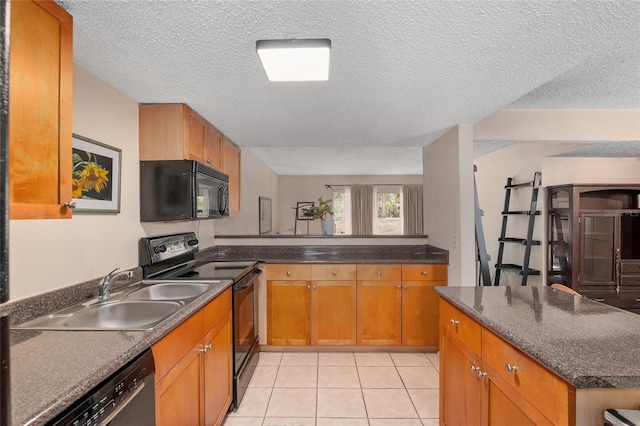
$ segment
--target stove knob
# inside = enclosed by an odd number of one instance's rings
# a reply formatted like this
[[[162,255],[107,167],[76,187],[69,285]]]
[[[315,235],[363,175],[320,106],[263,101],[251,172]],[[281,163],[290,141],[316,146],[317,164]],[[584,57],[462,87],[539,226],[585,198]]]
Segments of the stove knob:
[[[193,240],[189,240],[188,243],[189,246],[194,246],[198,245],[199,241],[196,239],[191,239]]]
[[[167,249],[165,245],[164,244],[159,247],[161,252],[164,252],[162,253],[166,252]]]
[[[155,254],[159,254],[161,249],[160,248],[159,246],[155,246],[153,249],[153,251]]]

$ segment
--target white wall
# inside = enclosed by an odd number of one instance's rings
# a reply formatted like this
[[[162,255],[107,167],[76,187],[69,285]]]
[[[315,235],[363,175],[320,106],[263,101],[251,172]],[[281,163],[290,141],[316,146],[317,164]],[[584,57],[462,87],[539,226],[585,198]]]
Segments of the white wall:
[[[614,184],[625,183],[640,183],[640,158],[636,157],[630,158],[586,158],[552,157],[542,159],[543,178],[546,186],[558,185],[569,183],[581,184],[598,183],[610,183]]]
[[[508,178],[512,177],[515,183],[530,181],[536,171],[542,171],[543,157],[574,149],[584,145],[565,143],[518,143],[477,158],[473,161],[478,169],[476,177],[480,207],[484,212],[482,220],[487,252],[491,258],[489,263],[491,278],[494,278],[498,249],[498,238],[501,232],[502,214],[505,193],[504,186]],[[526,238],[528,220],[525,216],[512,216],[508,218],[507,236]],[[528,210],[530,204],[531,188],[512,190],[510,210]],[[524,247],[512,244],[505,244],[503,263],[523,264]],[[541,245],[532,247],[530,267],[544,271],[545,246]],[[545,216],[537,216],[534,231],[534,239],[542,241],[545,233]],[[509,273],[501,273],[500,285],[519,285],[522,277]],[[542,276],[530,276],[527,284],[534,285],[542,283]],[[538,199],[540,203],[538,207],[542,211],[546,193],[540,189]],[[546,186],[548,177],[545,171],[542,175],[542,185]]]
[[[279,176],[279,227],[275,228],[278,233],[293,234],[295,215],[295,208],[298,202],[317,202],[321,195],[325,199],[332,198],[332,190],[325,188],[325,185],[378,184],[422,184],[422,177],[418,175],[394,176],[356,176],[347,175],[343,176]],[[309,234],[314,235],[321,235],[320,221],[309,221]],[[303,230],[306,235],[306,221],[298,221],[298,234]]]
[[[120,214],[74,214],[71,220],[11,220],[9,226],[10,294],[11,300],[21,299],[97,278],[116,267],[128,269],[138,266],[138,240],[145,235],[157,235],[178,232],[199,230],[198,236],[203,247],[212,246],[214,237],[214,220],[140,225],[139,216],[138,104],[134,101],[75,65],[74,72],[73,132],[118,148],[122,149],[121,190]]]
[[[241,214],[228,218],[216,220],[216,235],[258,235],[259,229],[258,216],[259,218],[258,203],[259,196],[272,198],[272,226],[273,234],[278,228],[279,212],[278,195],[278,176],[248,149],[242,149],[241,166]]]
[[[479,140],[538,141],[556,142],[561,141],[617,141],[640,140],[640,109],[502,109],[485,118],[474,125],[474,139]]]
[[[423,177],[424,199],[425,233],[429,235],[429,244],[449,250],[449,286],[475,286],[475,248],[473,170],[473,144],[472,125],[459,125],[423,150]]]

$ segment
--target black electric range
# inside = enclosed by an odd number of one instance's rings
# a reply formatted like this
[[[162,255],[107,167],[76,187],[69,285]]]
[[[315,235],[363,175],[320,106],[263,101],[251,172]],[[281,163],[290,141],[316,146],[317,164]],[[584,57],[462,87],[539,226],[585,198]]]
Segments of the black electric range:
[[[140,265],[143,270],[143,277],[147,280],[178,280],[191,281],[232,280],[233,284],[233,402],[231,408],[236,411],[246,390],[259,358],[258,311],[258,293],[257,289],[258,277],[263,273],[257,266],[258,261],[195,261],[195,254],[199,249],[199,243],[194,233],[186,233],[144,238],[140,239],[139,248]]]

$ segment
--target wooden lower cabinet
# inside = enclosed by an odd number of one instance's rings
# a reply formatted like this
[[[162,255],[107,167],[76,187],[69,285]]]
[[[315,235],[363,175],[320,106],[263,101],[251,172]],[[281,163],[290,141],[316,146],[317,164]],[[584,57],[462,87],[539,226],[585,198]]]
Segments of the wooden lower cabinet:
[[[267,323],[267,344],[278,345],[356,345],[356,294],[355,265],[267,265]]]
[[[299,281],[271,280],[267,279],[267,339],[269,345],[310,345],[311,309],[311,302],[310,281]],[[269,271],[269,265],[266,270]]]
[[[481,418],[482,388],[481,379],[473,372],[480,364],[479,357],[468,348],[454,344],[448,337],[442,337],[440,351],[440,419],[442,425],[456,425],[479,426]]]
[[[158,342],[152,346],[152,350],[156,367],[155,387],[156,395],[156,426],[193,425],[221,425],[232,400],[232,357],[231,288],[227,290]]]
[[[389,345],[438,346],[438,298],[434,287],[447,285],[447,265],[351,264],[275,264],[267,266],[267,343],[273,345]]]
[[[575,425],[575,389],[566,382],[448,303],[440,300],[440,421],[441,425],[550,425]]]
[[[351,281],[313,281],[311,292],[311,345],[356,345],[356,280]]]
[[[232,377],[233,373],[232,346],[232,316],[230,311],[207,335],[204,340],[205,347],[211,344],[211,349],[204,353],[204,383],[203,387],[204,397],[204,425],[220,425],[223,420],[232,401]]]

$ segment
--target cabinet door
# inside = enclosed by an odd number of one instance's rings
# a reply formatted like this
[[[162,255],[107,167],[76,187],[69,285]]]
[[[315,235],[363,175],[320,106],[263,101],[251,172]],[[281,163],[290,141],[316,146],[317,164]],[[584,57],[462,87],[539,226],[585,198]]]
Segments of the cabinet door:
[[[269,345],[310,345],[310,334],[311,286],[310,281],[286,281],[267,281],[267,339]]]
[[[212,125],[208,124],[206,127],[204,146],[204,164],[217,170],[222,170],[222,134]]]
[[[399,281],[357,281],[357,345],[401,345],[401,285]]]
[[[458,425],[473,426],[479,426],[481,421],[482,381],[475,370],[481,366],[479,357],[462,344],[459,348],[444,336],[441,340],[440,352],[440,420],[441,424],[454,426]],[[515,423],[508,422],[504,425],[515,425]]]
[[[205,425],[221,425],[232,400],[232,347],[231,314],[230,312],[208,333],[203,342],[205,347],[204,358],[204,397]]]
[[[485,365],[483,365],[482,370],[486,375],[482,381],[483,385],[482,394],[482,426],[489,426],[513,425],[524,426],[553,426],[568,425],[568,423],[554,423],[550,421],[545,417],[531,404],[521,395],[500,378],[495,372]]]
[[[618,243],[615,238],[618,219],[616,216],[601,214],[580,214],[580,227],[582,240],[581,249],[582,256],[581,263],[582,263],[580,285],[609,285],[614,286],[616,283],[615,258],[615,254]]]
[[[207,123],[202,118],[189,108],[185,108],[185,133],[186,137],[185,144],[185,158],[203,163],[205,162],[204,157],[205,136]]]
[[[239,215],[241,208],[240,202],[241,190],[241,153],[239,148],[225,137],[222,138],[222,171],[229,176],[229,211],[230,215]]]
[[[402,345],[414,345],[437,346],[438,342],[439,306],[439,298],[435,290],[435,286],[446,286],[446,281],[402,281]]]
[[[71,218],[71,210],[63,204],[72,200],[72,97],[73,75],[72,42],[73,21],[71,16],[52,1],[29,1],[11,1],[9,92],[9,194],[11,219],[38,219]]]
[[[356,345],[356,281],[313,281],[312,288],[311,345]]]
[[[201,401],[202,386],[201,363],[202,358],[199,347],[194,347],[155,387],[156,426],[201,425],[204,413]]]

